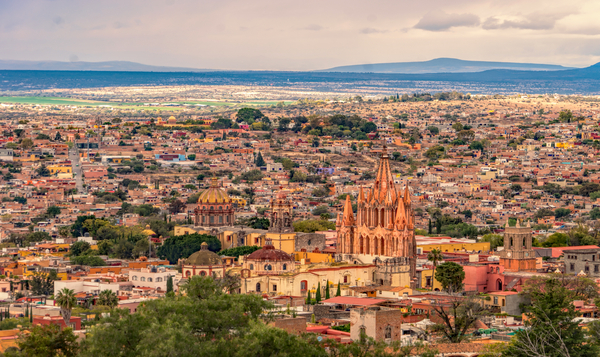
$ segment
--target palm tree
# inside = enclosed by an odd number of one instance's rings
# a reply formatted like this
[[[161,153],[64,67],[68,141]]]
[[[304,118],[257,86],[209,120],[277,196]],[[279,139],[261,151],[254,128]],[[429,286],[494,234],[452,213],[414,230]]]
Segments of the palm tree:
[[[443,257],[441,249],[433,249],[428,253],[427,258],[427,260],[432,262],[433,264],[433,270],[431,284],[431,290],[433,290],[434,281],[435,277],[435,270],[438,263],[438,262],[443,260]]]
[[[69,326],[72,308],[76,306],[77,300],[74,291],[68,288],[64,288],[58,292],[55,299],[57,304],[60,308],[61,314],[65,322],[66,326]]]
[[[119,299],[118,298],[116,294],[112,291],[107,289],[99,293],[98,304],[107,306],[112,309],[116,307],[118,304]]]

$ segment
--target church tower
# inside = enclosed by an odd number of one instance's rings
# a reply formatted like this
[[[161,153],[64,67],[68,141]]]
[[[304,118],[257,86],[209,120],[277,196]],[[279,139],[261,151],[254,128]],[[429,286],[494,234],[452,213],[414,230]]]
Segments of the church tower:
[[[536,261],[535,252],[532,248],[532,231],[529,221],[526,226],[522,226],[522,222],[519,219],[514,227],[510,227],[507,221],[505,226],[504,241],[504,250],[500,254],[500,264],[509,272],[536,272]]]
[[[270,223],[269,232],[274,233],[293,233],[294,231],[292,224],[292,219],[293,208],[291,202],[287,198],[284,192],[280,191],[274,200],[272,200],[271,204]]]

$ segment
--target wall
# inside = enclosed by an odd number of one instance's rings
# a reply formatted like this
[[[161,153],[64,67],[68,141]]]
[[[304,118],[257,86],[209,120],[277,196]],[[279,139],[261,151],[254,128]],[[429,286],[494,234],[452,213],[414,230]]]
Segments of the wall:
[[[311,252],[318,248],[320,252],[325,249],[326,241],[325,236],[321,234],[313,233],[297,233],[295,240],[295,251],[300,251],[305,248],[306,252]]]
[[[401,328],[403,312],[398,309],[388,309],[380,307],[369,307],[367,308],[359,308],[351,309],[350,316],[350,331],[352,340],[356,341],[360,338],[361,328],[363,328],[366,335],[379,341],[384,341],[386,327],[391,326],[391,341],[397,341],[401,340],[402,334]]]

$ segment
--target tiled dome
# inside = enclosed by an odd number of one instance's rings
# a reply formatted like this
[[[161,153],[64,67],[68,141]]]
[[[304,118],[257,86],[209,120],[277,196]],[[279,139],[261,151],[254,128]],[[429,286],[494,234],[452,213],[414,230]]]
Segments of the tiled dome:
[[[270,240],[267,240],[263,248],[252,253],[245,259],[251,261],[291,261],[293,260],[291,256],[285,252],[281,250],[275,249]]]
[[[199,204],[208,204],[219,203],[217,204],[226,203],[231,203],[231,200],[229,196],[226,191],[218,187],[218,180],[215,176],[211,180],[211,186],[200,195],[198,201]]]
[[[185,260],[185,265],[203,266],[207,266],[222,265],[221,258],[215,253],[208,250],[208,245],[205,241],[201,245],[201,250],[190,255],[190,257]]]

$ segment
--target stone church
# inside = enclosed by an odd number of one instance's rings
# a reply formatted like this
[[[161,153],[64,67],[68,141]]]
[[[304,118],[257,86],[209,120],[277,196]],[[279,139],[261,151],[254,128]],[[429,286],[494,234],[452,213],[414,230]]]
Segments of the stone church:
[[[367,192],[360,188],[357,204],[357,213],[355,217],[349,195],[346,200],[343,214],[338,215],[336,227],[338,237],[337,252],[337,260],[358,263],[372,263],[378,266],[378,270],[372,278],[372,283],[377,284],[399,286],[413,286],[416,278],[416,244],[414,230],[414,217],[408,184],[404,190],[404,195],[395,186],[389,163],[389,157],[385,147],[380,157],[374,184]]]

